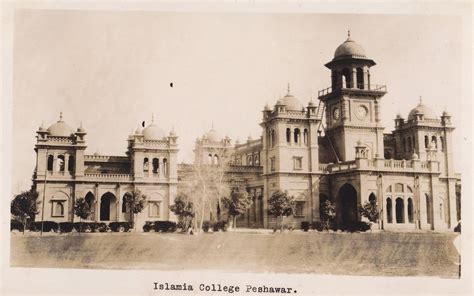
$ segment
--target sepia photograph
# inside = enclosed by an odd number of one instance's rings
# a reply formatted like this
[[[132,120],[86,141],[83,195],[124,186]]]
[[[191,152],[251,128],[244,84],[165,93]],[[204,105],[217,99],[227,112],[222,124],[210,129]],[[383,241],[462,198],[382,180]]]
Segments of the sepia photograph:
[[[437,284],[445,287],[439,293],[472,294],[471,267],[471,253],[472,103],[472,15],[462,10],[472,10],[472,3],[454,4],[452,13],[441,13],[436,6],[416,6],[408,13],[375,13],[344,10],[321,11],[292,5],[281,9],[226,10],[197,6],[156,9],[146,6],[16,6],[3,10],[5,24],[2,69],[5,83],[2,92],[2,158],[8,165],[2,169],[3,204],[2,223],[2,270],[5,295],[63,293],[149,295],[174,295],[277,294],[324,295],[364,293],[334,288],[341,279],[375,283],[380,288],[366,293],[384,294],[386,285],[406,284],[417,285],[399,294],[435,293]],[[59,278],[71,275],[92,280],[77,291],[53,287]],[[21,274],[28,281],[54,273],[35,290],[22,286]],[[144,276],[132,282],[116,281],[134,274]],[[436,283],[423,288],[424,280]],[[104,287],[92,290],[99,280]]]

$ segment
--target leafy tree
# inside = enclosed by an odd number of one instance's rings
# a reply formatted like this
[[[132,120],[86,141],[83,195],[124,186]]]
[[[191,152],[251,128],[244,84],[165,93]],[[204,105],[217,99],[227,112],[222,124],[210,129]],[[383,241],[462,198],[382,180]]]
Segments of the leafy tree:
[[[359,208],[359,212],[361,216],[366,217],[369,221],[374,223],[378,222],[379,218],[379,214],[378,207],[376,201],[366,201],[361,208],[360,206]]]
[[[147,196],[142,193],[139,189],[135,189],[131,192],[127,192],[125,195],[124,194],[126,207],[130,210],[130,217],[131,223],[135,221],[138,214],[142,212],[145,206]],[[136,223],[134,223],[134,227],[136,231]]]
[[[80,218],[80,232],[82,232],[82,219],[86,219],[90,216],[91,212],[90,206],[89,205],[85,198],[77,198],[74,207],[74,214]]]
[[[174,200],[174,204],[170,206],[170,210],[176,215],[178,216],[180,220],[184,223],[185,227],[184,231],[187,231],[191,225],[192,220],[195,215],[194,205],[192,201],[189,200],[187,195],[185,194],[179,194]]]
[[[268,214],[277,218],[280,217],[280,230],[283,231],[283,217],[289,216],[293,214],[295,210],[295,202],[294,197],[289,195],[287,191],[280,191],[280,190],[273,193],[269,200],[269,205]]]
[[[326,224],[326,230],[330,231],[329,230],[331,221],[332,222],[333,222],[336,216],[336,207],[334,203],[329,200],[326,200],[322,205],[322,207],[323,217],[321,217]]]
[[[25,231],[28,219],[34,220],[35,215],[39,213],[38,209],[39,201],[37,201],[38,197],[38,192],[32,189],[31,190],[22,192],[16,196],[11,202],[11,214],[18,219],[22,221],[23,225],[23,235]]]
[[[231,192],[229,197],[223,197],[222,200],[224,206],[228,209],[228,213],[232,218],[232,222],[234,230],[236,227],[236,220],[238,216],[243,214],[249,209],[252,204],[252,201],[246,191],[240,188],[234,188]]]

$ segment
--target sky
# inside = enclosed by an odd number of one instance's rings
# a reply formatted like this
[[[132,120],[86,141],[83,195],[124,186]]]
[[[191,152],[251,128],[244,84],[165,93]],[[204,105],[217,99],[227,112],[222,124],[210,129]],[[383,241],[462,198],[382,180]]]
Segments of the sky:
[[[462,161],[462,146],[471,135],[471,99],[466,87],[465,65],[472,62],[466,47],[465,33],[461,17],[445,15],[392,15],[308,14],[182,13],[147,11],[21,10],[15,13],[13,32],[13,192],[29,188],[35,164],[35,132],[42,123],[47,127],[56,122],[61,111],[65,122],[75,130],[81,123],[87,132],[87,154],[125,155],[127,136],[144,120],[149,122],[153,114],[157,124],[168,134],[173,127],[179,137],[179,162],[190,162],[195,139],[214,127],[221,135],[242,140],[260,137],[262,112],[266,102],[273,106],[279,97],[285,95],[288,82],[292,93],[306,105],[311,98],[317,100],[317,91],[330,86],[330,71],[323,65],[332,59],[335,50],[347,37],[347,31],[351,30],[351,38],[363,46],[368,56],[378,64],[371,68],[371,83],[387,85],[388,92],[382,99],[381,114],[385,132],[391,132],[397,111],[406,118],[410,110],[418,104],[419,97],[439,115],[445,109],[450,112],[455,126],[454,147],[455,168],[459,168]]]

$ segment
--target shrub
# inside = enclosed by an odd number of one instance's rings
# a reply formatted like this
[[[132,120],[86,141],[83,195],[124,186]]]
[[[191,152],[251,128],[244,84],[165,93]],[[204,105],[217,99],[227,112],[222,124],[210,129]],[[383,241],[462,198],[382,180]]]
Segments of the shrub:
[[[307,221],[302,221],[301,224],[300,228],[305,232],[307,232],[310,228],[310,223]]]
[[[215,222],[212,227],[214,232],[221,231],[226,231],[227,229],[227,222],[225,221],[217,221],[219,222]]]
[[[73,224],[73,228],[78,232],[85,232],[92,231],[93,226],[91,225],[96,223],[92,222],[93,223],[82,222],[76,222],[74,223]]]
[[[326,228],[326,223],[321,221],[316,221],[311,224],[311,228],[318,231],[319,232],[321,232],[325,230]]]
[[[343,223],[342,223],[338,225],[338,229],[349,232],[366,232],[364,231],[370,230],[370,224],[366,222],[362,221],[353,221],[355,222]]]
[[[84,224],[87,224],[91,232],[107,232],[108,228],[107,224],[103,222],[91,222],[87,223]]]
[[[43,224],[41,221],[37,221],[30,224],[30,230],[33,231],[37,232],[41,231],[42,223],[43,225],[43,232],[57,231],[59,227],[58,223],[53,221],[43,221]]]
[[[143,226],[143,231],[146,232],[150,232],[154,227],[154,223],[150,221],[146,221],[144,225]]]
[[[154,228],[155,232],[175,232],[177,227],[176,223],[171,221],[155,221],[154,224]]]
[[[60,222],[59,225],[59,229],[61,233],[66,233],[71,232],[74,227],[73,223],[71,222]]]
[[[203,223],[202,228],[204,232],[208,232],[211,226],[211,222],[209,221],[203,221]]]
[[[11,219],[11,223],[10,225],[11,231],[16,230],[20,231],[21,233],[23,230],[23,223],[17,220],[15,220]]]
[[[129,232],[133,227],[133,222],[110,222],[108,226],[109,226],[110,230],[114,232]]]

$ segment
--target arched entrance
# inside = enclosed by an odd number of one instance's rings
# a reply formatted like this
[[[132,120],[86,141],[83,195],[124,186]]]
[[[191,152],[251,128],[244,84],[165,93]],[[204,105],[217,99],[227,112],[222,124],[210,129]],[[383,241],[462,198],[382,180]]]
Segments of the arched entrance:
[[[100,220],[103,221],[108,221],[115,220],[116,218],[116,197],[112,193],[108,192],[103,195],[102,194],[100,205]]]
[[[344,184],[339,191],[338,197],[339,201],[340,209],[338,212],[340,215],[339,221],[343,223],[349,223],[354,222],[358,220],[357,203],[357,192],[354,187],[348,184]]]
[[[85,200],[89,206],[90,211],[90,215],[89,215],[88,219],[93,220],[94,218],[95,210],[95,206],[94,199],[95,199],[94,195],[90,192],[88,192],[85,197]]]
[[[395,210],[396,208],[396,223],[403,223],[405,222],[404,211],[404,202],[402,198],[397,198],[396,201]]]

